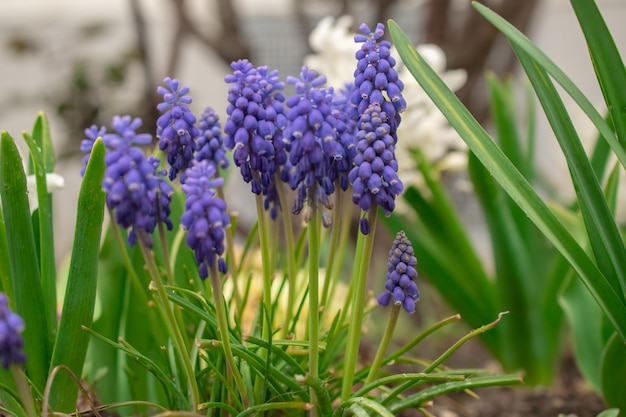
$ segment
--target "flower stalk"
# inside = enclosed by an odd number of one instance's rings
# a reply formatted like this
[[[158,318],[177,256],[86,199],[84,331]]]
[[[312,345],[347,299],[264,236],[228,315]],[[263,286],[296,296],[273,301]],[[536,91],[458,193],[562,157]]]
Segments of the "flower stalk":
[[[367,276],[369,269],[375,235],[377,219],[377,204],[373,203],[368,213],[368,219],[370,230],[368,234],[364,236],[362,255],[360,259],[360,264],[355,266],[359,271],[356,284],[356,290],[353,294],[351,302],[351,309],[352,317],[349,326],[344,373],[342,383],[341,397],[344,402],[351,396],[356,366],[358,359],[358,352],[361,336],[361,329],[364,313]]]

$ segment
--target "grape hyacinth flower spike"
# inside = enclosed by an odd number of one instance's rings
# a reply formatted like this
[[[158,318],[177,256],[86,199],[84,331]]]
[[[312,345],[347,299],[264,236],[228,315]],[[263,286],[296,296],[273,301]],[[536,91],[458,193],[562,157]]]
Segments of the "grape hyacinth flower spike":
[[[294,85],[296,94],[287,99],[286,104],[290,108],[287,113],[288,125],[284,133],[284,138],[292,146],[289,155],[289,184],[292,189],[297,191],[296,201],[292,210],[293,214],[299,214],[307,201],[309,205],[320,203],[328,208],[332,208],[329,196],[335,191],[331,171],[331,167],[335,158],[342,158],[342,150],[337,141],[336,120],[332,111],[333,89],[321,87],[327,82],[325,76],[316,74],[313,70],[303,67],[299,78],[293,77],[287,77],[287,83]],[[308,195],[313,191],[315,195]]]
[[[18,364],[23,365],[26,361],[26,357],[23,348],[24,342],[21,333],[24,329],[24,321],[19,315],[10,310],[7,297],[4,293],[0,293],[0,356],[2,360],[2,366],[7,370],[11,364]]]
[[[357,60],[354,87],[352,92],[350,117],[357,122],[357,154],[354,161],[354,166],[349,174],[349,179],[353,186],[353,202],[366,212],[376,205],[380,205],[387,216],[395,209],[395,197],[403,191],[403,186],[397,175],[398,167],[395,155],[395,146],[398,140],[396,132],[401,120],[400,113],[406,109],[406,103],[402,95],[403,83],[398,79],[398,75],[394,68],[395,60],[390,55],[390,43],[381,39],[384,34],[384,26],[380,22],[373,32],[363,23],[360,28],[363,33],[355,36],[355,42],[362,44],[355,56]],[[362,234],[368,234],[370,230],[368,219],[363,216],[360,226]]]
[[[114,116],[112,124],[113,130],[117,133],[108,133],[103,136],[103,140],[108,149],[105,158],[106,169],[103,184],[103,189],[106,193],[106,203],[108,208],[115,213],[115,221],[124,228],[132,228],[127,239],[131,247],[136,241],[136,230],[144,230],[150,239],[158,220],[163,221],[169,228],[171,224],[168,218],[169,214],[169,202],[172,192],[171,187],[161,182],[157,176],[158,162],[157,158],[148,159],[140,148],[132,145],[139,144],[145,144],[151,142],[151,136],[147,134],[139,134],[135,132],[141,125],[141,119],[137,118],[133,119],[129,116]],[[151,240],[144,243],[148,246],[153,245]]]
[[[398,72],[394,69],[396,62],[391,55],[391,42],[381,39],[384,35],[384,27],[383,23],[378,23],[375,30],[371,31],[369,27],[363,23],[360,27],[362,34],[355,35],[354,39],[356,43],[362,43],[361,47],[356,53],[357,67],[354,73],[354,87],[351,98],[352,109],[349,116],[354,120],[358,120],[370,105],[374,103],[378,104],[388,117],[392,137],[396,138],[396,130],[400,122],[400,113],[406,109],[406,102],[402,94],[404,85],[398,76]]]
[[[415,313],[415,304],[419,299],[420,294],[417,285],[415,281],[418,275],[416,268],[417,262],[412,246],[404,231],[399,231],[390,250],[387,266],[388,271],[385,286],[385,291],[378,296],[378,304],[381,306],[388,306],[392,300],[394,305],[400,305],[410,314]]]
[[[159,86],[156,91],[163,96],[164,101],[157,105],[157,109],[163,113],[157,120],[157,130],[156,134],[159,141],[159,149],[167,151],[167,160],[170,165],[169,178],[173,181],[181,171],[181,182],[184,182],[184,171],[189,165],[197,148],[196,139],[201,133],[196,126],[196,117],[187,106],[193,101],[189,94],[189,86],[180,86],[179,80],[166,77],[164,81],[166,87]]]
[[[225,169],[229,167],[229,160],[226,155],[226,151],[224,145],[224,139],[218,114],[211,107],[207,107],[202,114],[198,122],[199,135],[197,139],[197,150],[195,159],[199,161],[206,160],[212,161],[218,168]]]
[[[284,85],[279,79],[277,70],[269,71],[266,66],[255,68],[248,60],[244,59],[230,63],[234,73],[225,76],[225,82],[231,84],[228,91],[227,120],[224,127],[226,149],[233,150],[233,161],[239,169],[244,181],[251,184],[251,190],[254,194],[265,196],[264,203],[265,209],[269,209],[273,219],[276,217],[276,211],[280,206],[275,181],[275,174],[281,170],[287,158],[287,148],[281,136],[287,122],[286,121],[283,104],[285,98],[283,93]]]
[[[186,196],[185,211],[181,218],[182,227],[187,230],[186,243],[193,250],[200,276],[204,281],[209,275],[209,270],[217,261],[219,272],[226,273],[226,264],[222,256],[225,250],[224,240],[225,236],[225,227],[230,226],[230,219],[226,211],[226,203],[216,196],[215,187],[222,187],[224,182],[223,178],[214,178],[216,174],[216,167],[206,159],[202,161],[192,161],[191,167],[186,170],[187,181],[181,187]]]

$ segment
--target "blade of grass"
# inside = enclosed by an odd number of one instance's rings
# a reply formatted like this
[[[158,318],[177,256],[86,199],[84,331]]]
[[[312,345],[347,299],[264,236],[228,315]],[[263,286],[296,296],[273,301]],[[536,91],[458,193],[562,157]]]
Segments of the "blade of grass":
[[[503,154],[480,125],[452,92],[418,53],[397,24],[390,20],[389,26],[392,37],[402,59],[418,82],[483,164],[511,197],[519,204],[522,209],[548,239],[569,261],[612,322],[622,338],[626,341],[626,306],[621,296],[615,292],[592,261],[572,236],[564,227],[523,177]]]
[[[595,72],[603,94],[618,140],[622,147],[626,148],[626,93],[626,69],[612,36],[595,2],[588,0],[570,0],[584,34]]]
[[[535,45],[517,29],[504,19],[488,8],[477,2],[473,2],[473,6],[489,21],[504,34],[511,43],[520,47],[559,83],[581,108],[597,128],[603,138],[607,140],[615,153],[622,166],[626,167],[626,148],[622,145],[609,125],[582,92],[562,70],[552,61]]]
[[[44,307],[43,297],[35,243],[27,195],[26,180],[21,158],[14,139],[4,130],[1,134],[0,155],[0,190],[7,237],[8,250],[16,311],[24,320],[25,326],[23,335],[25,352],[28,359],[26,366],[29,377],[36,388],[42,392],[47,378],[50,353],[46,313]]]
[[[100,138],[94,144],[81,186],[78,201],[76,227],[62,314],[52,357],[51,369],[59,365],[65,365],[77,376],[81,377],[90,335],[81,330],[81,326],[92,327],[97,285],[97,269],[104,210],[105,194],[101,191],[105,168],[104,158],[105,154],[105,146]],[[75,410],[77,393],[74,381],[62,372],[55,381],[50,400],[51,407],[56,411],[69,412]]]
[[[39,225],[38,229],[39,235],[39,261],[44,301],[44,307],[48,323],[48,333],[51,337],[49,343],[52,350],[54,343],[53,336],[56,332],[57,318],[56,283],[56,269],[54,244],[52,208],[50,195],[47,189],[46,170],[44,157],[42,149],[28,133],[23,132],[23,137],[29,149],[30,159],[36,179],[36,191],[38,202],[38,211]]]
[[[10,263],[8,255],[8,245],[4,217],[2,210],[0,208],[0,283],[2,291],[6,294],[9,300],[9,305],[12,310],[15,310],[14,299],[11,277]]]
[[[591,244],[598,266],[605,278],[624,303],[624,294],[626,290],[626,250],[621,237],[595,173],[566,110],[556,90],[547,73],[520,48],[514,45],[513,47],[536,92],[540,102],[562,150],[567,162]]]

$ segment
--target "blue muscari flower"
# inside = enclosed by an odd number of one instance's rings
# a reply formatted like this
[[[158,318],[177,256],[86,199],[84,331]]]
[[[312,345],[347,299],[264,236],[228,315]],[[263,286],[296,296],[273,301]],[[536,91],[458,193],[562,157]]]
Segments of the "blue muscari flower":
[[[360,29],[363,33],[355,35],[355,42],[362,43],[361,48],[356,53],[357,67],[354,73],[354,89],[351,96],[352,108],[349,115],[353,120],[357,121],[370,105],[374,103],[378,104],[387,115],[392,137],[396,139],[396,129],[400,122],[400,113],[406,109],[406,102],[402,95],[403,84],[394,68],[396,61],[390,54],[391,42],[381,39],[384,35],[384,27],[383,23],[378,23],[375,30],[371,31],[366,24],[361,24]]]
[[[24,343],[21,334],[24,328],[24,321],[19,315],[10,310],[7,297],[4,293],[0,293],[0,356],[2,359],[2,365],[7,370],[11,364],[23,364],[27,361],[23,348]]]
[[[164,101],[157,105],[157,109],[163,113],[157,120],[157,130],[156,134],[159,139],[159,148],[167,151],[167,160],[170,165],[169,177],[172,181],[179,172],[183,173],[193,158],[197,147],[195,140],[200,133],[196,125],[196,118],[187,105],[192,102],[188,86],[184,86],[179,90],[180,84],[179,80],[167,77],[163,80],[167,87],[158,86],[157,94],[162,94]],[[184,182],[184,175],[181,175],[181,182]]]
[[[84,176],[87,164],[89,160],[94,143],[98,137],[103,137],[106,133],[106,127],[98,127],[97,125],[93,125],[84,131],[86,137],[81,141],[81,145],[80,149],[85,155],[83,159],[83,166],[80,171],[81,177]]]
[[[313,70],[303,67],[299,78],[293,77],[288,77],[286,82],[295,86],[295,94],[288,98],[286,103],[289,108],[287,115],[289,123],[284,132],[284,138],[291,146],[288,163],[289,171],[289,184],[292,189],[297,191],[296,201],[292,210],[294,214],[300,213],[304,205],[309,190],[315,189],[317,201],[330,208],[331,203],[329,197],[334,191],[334,186],[331,174],[331,167],[335,158],[342,158],[342,150],[337,141],[336,120],[332,110],[333,89],[321,87],[327,82],[325,76],[316,74]],[[315,204],[315,201],[308,201],[308,204]]]
[[[224,145],[224,136],[222,132],[218,114],[210,107],[207,107],[202,114],[198,122],[199,135],[197,139],[197,150],[195,160],[209,160],[216,164],[217,167],[224,169],[228,168],[229,162]]]
[[[335,128],[339,145],[340,158],[334,158],[334,162],[331,167],[331,174],[330,176],[333,181],[338,178],[340,187],[343,191],[347,190],[349,184],[348,175],[353,166],[356,153],[356,142],[355,138],[356,132],[356,121],[348,117],[348,113],[350,104],[349,98],[354,85],[346,84],[345,88],[335,92],[333,100],[332,113],[336,120]]]
[[[227,120],[224,127],[225,139],[224,143],[227,149],[233,150],[233,161],[239,168],[244,181],[251,184],[252,193],[264,195],[264,203],[274,219],[279,203],[275,186],[275,174],[279,173],[282,178],[282,167],[287,159],[288,146],[283,140],[283,131],[287,123],[285,116],[283,103],[285,99],[283,92],[284,84],[279,79],[277,71],[269,71],[266,65],[256,68],[246,59],[232,62],[233,74],[227,75],[224,80],[231,85],[228,92]]]
[[[395,141],[391,134],[391,129],[388,123],[388,118],[377,103],[372,103],[361,117],[358,124],[356,154],[354,161],[354,165],[349,174],[349,179],[353,186],[353,202],[364,211],[368,211],[374,203],[382,207],[385,215],[389,216],[395,207],[395,197],[403,191],[403,186],[397,174],[398,166],[395,156]],[[361,230],[364,235],[369,231],[369,226],[365,217],[361,222]]]
[[[112,126],[115,133],[107,133],[102,137],[107,148],[105,159],[106,168],[103,183],[103,189],[106,193],[106,205],[115,212],[115,221],[124,228],[131,228],[128,238],[129,245],[133,245],[136,241],[136,230],[144,230],[150,238],[158,218],[171,228],[171,223],[168,218],[170,202],[166,200],[171,197],[172,191],[162,184],[155,172],[158,166],[158,159],[148,159],[140,148],[134,145],[143,145],[151,142],[151,136],[147,134],[139,134],[135,132],[141,125],[141,119],[137,118],[133,119],[129,116],[114,116]],[[146,245],[151,245],[152,241],[147,241]]]
[[[157,221],[161,221],[170,230],[174,229],[170,218],[171,210],[170,205],[174,192],[172,186],[165,178],[167,171],[159,169],[160,163],[160,159],[153,155],[148,157],[148,161],[152,164],[157,182],[157,187],[158,193],[157,200],[157,204],[152,206],[152,220],[156,226]],[[154,225],[151,229],[154,230]]]
[[[399,231],[390,250],[387,266],[388,271],[385,284],[385,290],[378,298],[378,304],[382,306],[388,306],[391,301],[396,305],[401,305],[410,314],[415,313],[415,302],[419,300],[420,294],[415,281],[418,275],[416,268],[417,262],[412,246],[404,231]]]
[[[186,243],[193,250],[201,279],[207,279],[209,272],[209,267],[214,265],[217,259],[219,271],[226,273],[226,264],[222,256],[225,250],[224,242],[225,232],[224,228],[230,225],[230,220],[226,210],[226,203],[221,199],[215,196],[215,187],[223,187],[223,178],[214,178],[217,172],[215,165],[206,160],[201,161],[192,161],[191,167],[186,170],[187,181],[182,185],[182,189],[186,196],[185,211],[181,218],[181,225],[187,232]]]

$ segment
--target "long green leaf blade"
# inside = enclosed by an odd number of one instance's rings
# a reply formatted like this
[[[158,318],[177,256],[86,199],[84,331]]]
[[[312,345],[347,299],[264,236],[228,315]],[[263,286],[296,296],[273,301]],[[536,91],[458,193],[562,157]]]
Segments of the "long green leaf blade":
[[[503,154],[480,125],[447,86],[417,52],[407,37],[395,22],[390,21],[389,26],[392,37],[402,59],[418,82],[483,164],[511,197],[515,200],[548,239],[569,261],[598,302],[622,337],[626,342],[626,306],[621,297],[610,286],[592,261],[523,177]]]
[[[39,220],[39,260],[43,294],[44,298],[44,307],[48,321],[48,333],[51,337],[49,344],[51,350],[55,342],[52,339],[56,331],[57,314],[56,289],[56,269],[54,245],[53,224],[52,207],[50,195],[47,189],[46,168],[42,149],[28,133],[23,132],[23,137],[29,149],[31,163],[36,180],[36,192],[38,203],[38,207],[37,211]]]
[[[26,180],[21,158],[14,140],[7,132],[2,131],[0,141],[0,192],[7,236],[8,254],[12,278],[14,300],[17,313],[24,319],[25,329],[23,334],[25,351],[27,358],[26,368],[29,377],[37,389],[42,392],[47,378],[50,356],[47,320],[43,304],[43,297],[35,244],[27,195]]]
[[[104,158],[105,148],[102,140],[98,139],[94,145],[81,186],[78,202],[76,229],[65,297],[58,335],[54,349],[51,366],[65,365],[80,378],[90,336],[83,331],[81,326],[91,327],[93,318],[96,293],[98,257],[104,212],[104,194],[101,189],[105,168]],[[61,373],[55,381],[50,402],[55,411],[70,412],[75,408],[77,392],[74,380]]]
[[[608,142],[622,165],[626,168],[626,148],[622,145],[609,125],[582,92],[562,70],[552,61],[533,43],[511,24],[491,10],[480,3],[473,2],[474,7],[488,20],[505,35],[511,43],[520,47],[529,55],[559,83],[587,115],[596,127],[604,139]]]
[[[622,148],[626,148],[626,69],[612,36],[595,2],[591,0],[570,0],[584,34],[595,71],[620,144]]]
[[[545,113],[559,143],[567,162],[591,244],[599,268],[615,292],[623,297],[626,290],[626,250],[615,222],[592,166],[579,139],[576,131],[558,94],[547,73],[520,48],[515,45],[513,47],[529,78],[534,87]]]

